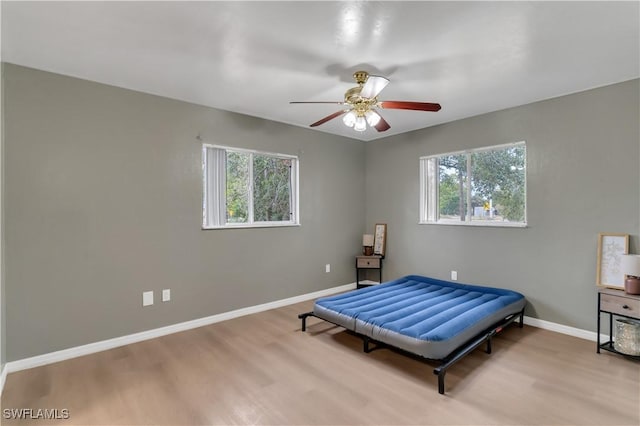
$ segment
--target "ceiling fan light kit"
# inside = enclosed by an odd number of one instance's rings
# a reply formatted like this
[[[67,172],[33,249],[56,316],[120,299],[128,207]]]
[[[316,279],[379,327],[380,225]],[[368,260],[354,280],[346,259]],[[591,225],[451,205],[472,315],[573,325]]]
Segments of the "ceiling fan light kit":
[[[372,110],[368,110],[365,114],[366,119],[368,124],[373,127],[377,125],[380,121],[381,117],[378,113]]]
[[[435,112],[440,110],[441,106],[436,103],[415,102],[407,101],[378,101],[377,97],[382,90],[389,84],[389,80],[385,77],[370,75],[365,71],[356,71],[353,76],[358,85],[345,91],[344,102],[329,102],[325,101],[313,102],[290,102],[291,104],[304,103],[329,103],[349,106],[348,108],[334,113],[310,125],[310,127],[316,127],[344,114],[343,123],[348,127],[352,127],[355,131],[362,132],[366,130],[368,124],[379,132],[387,131],[391,127],[374,108],[393,109],[398,109]]]
[[[343,123],[348,127],[354,127],[356,120],[357,117],[354,111],[349,111],[343,118]]]
[[[356,119],[355,124],[353,127],[355,131],[365,131],[367,127],[366,124],[365,118],[362,116],[358,116]]]

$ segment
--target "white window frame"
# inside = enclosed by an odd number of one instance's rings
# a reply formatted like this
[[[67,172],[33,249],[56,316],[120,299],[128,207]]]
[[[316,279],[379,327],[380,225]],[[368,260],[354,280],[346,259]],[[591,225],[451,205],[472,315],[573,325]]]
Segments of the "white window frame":
[[[527,227],[527,168],[526,141],[517,142],[474,149],[444,153],[440,154],[420,157],[420,211],[419,224],[440,225],[475,226],[492,227],[511,227],[520,228]],[[491,151],[510,148],[510,147],[522,146],[525,150],[524,197],[524,220],[520,222],[470,220],[464,221],[449,219],[441,219],[439,216],[439,208],[438,204],[439,196],[438,170],[437,159],[444,156],[457,155],[467,155],[467,170],[471,171],[471,154],[479,152]],[[471,198],[471,186],[467,185],[466,197]],[[468,209],[472,209],[469,201],[467,201]]]
[[[202,149],[203,192],[202,213],[202,229],[226,229],[299,226],[299,157],[292,155],[254,150],[204,143]],[[291,209],[289,221],[255,221],[253,213],[253,155],[259,155],[291,160],[291,172],[290,205]],[[226,152],[236,152],[250,155],[249,179],[248,222],[244,223],[230,223],[226,221]],[[221,151],[224,151],[225,155],[220,157]],[[215,167],[216,163],[223,166]]]

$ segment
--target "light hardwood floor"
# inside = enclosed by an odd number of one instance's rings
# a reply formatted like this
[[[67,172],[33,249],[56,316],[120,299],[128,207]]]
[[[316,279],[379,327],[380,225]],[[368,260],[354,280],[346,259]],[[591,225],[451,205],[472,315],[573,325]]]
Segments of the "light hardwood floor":
[[[344,425],[360,424],[415,425],[527,424],[536,425],[640,425],[640,363],[609,353],[595,354],[595,343],[531,327],[510,327],[494,339],[493,353],[489,355],[478,349],[447,372],[446,395],[438,395],[436,378],[431,365],[383,348],[365,355],[359,338],[325,322],[310,317],[308,332],[302,334],[297,314],[312,309],[311,301],[289,306],[50,365],[9,374],[2,398],[2,408],[67,408],[71,417],[65,421],[10,421],[2,419],[3,424],[197,424]]]

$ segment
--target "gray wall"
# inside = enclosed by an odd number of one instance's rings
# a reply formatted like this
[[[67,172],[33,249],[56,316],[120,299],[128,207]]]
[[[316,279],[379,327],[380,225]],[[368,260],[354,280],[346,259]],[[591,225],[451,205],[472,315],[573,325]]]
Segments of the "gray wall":
[[[353,256],[360,248],[364,219],[364,143],[317,132],[8,64],[5,68],[5,184],[6,300],[6,361],[10,361],[336,286],[354,282]],[[208,142],[300,156],[301,227],[201,231],[201,143],[195,138],[199,134]],[[142,308],[141,293],[146,290],[155,290],[156,304]],[[172,288],[172,302],[159,303],[162,288]],[[325,273],[325,263],[331,263],[331,273]]]
[[[457,270],[460,281],[515,289],[524,293],[529,301],[527,315],[587,330],[595,330],[596,287],[595,282],[597,234],[601,232],[631,233],[631,252],[638,252],[640,174],[638,170],[640,139],[638,124],[639,110],[639,80],[623,83],[467,119],[366,144],[366,224],[371,229],[376,222],[388,222],[388,255],[385,261],[385,280],[414,272],[447,279],[451,270]],[[419,225],[419,156],[519,141],[527,142],[528,192],[528,227],[524,229],[431,225]]]
[[[522,291],[530,301],[527,315],[594,331],[596,233],[619,232],[632,234],[632,252],[638,252],[640,180],[637,164],[640,154],[638,80],[463,120],[391,138],[364,143],[312,131],[8,64],[4,65],[4,232],[6,281],[3,307],[6,362],[353,282],[353,255],[360,250],[361,234],[378,222],[389,223],[385,280],[414,272],[448,279],[450,269],[458,270],[460,281],[507,287]],[[523,140],[528,144],[528,229],[513,229],[418,225],[418,160],[420,156]],[[201,231],[201,144],[195,137],[199,133],[206,142],[299,155],[301,166],[301,227]],[[141,292],[155,290],[156,305],[142,309]],[[157,302],[162,288],[172,288],[172,302]],[[324,273],[325,262],[332,264],[332,273]]]

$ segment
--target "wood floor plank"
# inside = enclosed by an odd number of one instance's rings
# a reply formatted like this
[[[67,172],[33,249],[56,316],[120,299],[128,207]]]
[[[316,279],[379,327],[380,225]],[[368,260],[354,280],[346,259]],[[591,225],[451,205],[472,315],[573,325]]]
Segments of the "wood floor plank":
[[[297,314],[312,309],[311,301],[293,305],[37,368],[9,374],[2,397],[2,408],[69,409],[70,418],[66,420],[2,420],[2,424],[137,425],[147,424],[284,425],[418,424],[429,425],[465,424],[594,425],[640,425],[640,363],[609,353],[595,354],[595,343],[531,327],[510,327],[493,340],[493,353],[489,355],[478,349],[450,369],[446,378],[447,394],[437,393],[437,377],[431,373],[435,363],[423,362],[385,348],[363,354],[361,340],[343,329],[313,318],[308,320],[308,333],[301,332]]]

